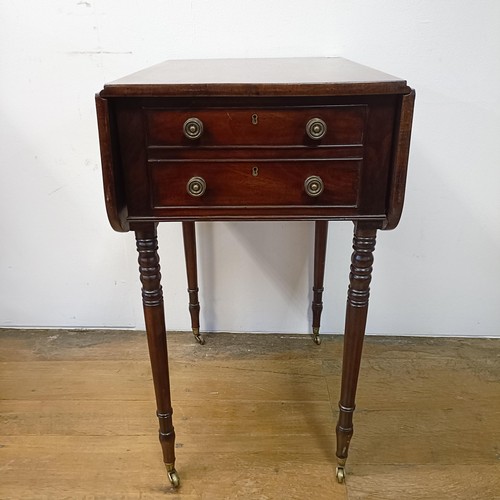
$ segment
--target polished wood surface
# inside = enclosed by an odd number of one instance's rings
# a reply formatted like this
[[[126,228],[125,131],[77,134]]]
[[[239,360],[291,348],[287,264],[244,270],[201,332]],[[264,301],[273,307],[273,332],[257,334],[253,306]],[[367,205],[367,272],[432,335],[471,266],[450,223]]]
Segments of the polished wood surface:
[[[120,231],[135,230],[143,291],[143,300],[160,429],[160,439],[170,481],[176,486],[179,480],[174,468],[175,450],[165,326],[155,225],[163,221],[182,221],[192,328],[198,342],[205,343],[200,335],[196,253],[195,221],[244,220],[315,220],[315,237],[312,329],[318,345],[326,250],[328,221],[351,220],[355,225],[352,263],[346,313],[343,367],[337,429],[337,480],[343,483],[345,463],[353,430],[353,417],[365,328],[374,249],[377,230],[397,227],[403,206],[414,98],[414,91],[402,80],[340,58],[306,58],[273,60],[168,61],[107,85],[96,98],[107,214],[113,229]]]
[[[235,59],[191,60],[176,60],[166,61],[105,85],[103,96],[191,96],[239,95],[243,96],[256,95],[260,96],[267,95],[338,95],[398,93],[405,94],[410,91],[404,80],[340,57],[325,58]]]
[[[388,217],[396,218],[402,209],[401,194],[394,198],[394,206],[389,204],[393,189],[404,190],[404,175],[396,173],[406,169],[404,146],[409,140],[408,122],[397,119],[402,106],[410,117],[413,103],[398,95],[368,96],[351,97],[328,96],[321,99],[322,107],[318,109],[318,100],[309,98],[203,99],[204,114],[195,115],[201,104],[196,100],[152,98],[146,99],[114,99],[109,123],[116,122],[116,133],[104,142],[105,151],[119,148],[113,167],[106,167],[106,178],[112,181],[116,176],[115,189],[120,191],[114,213],[127,212],[127,221],[198,219],[203,206],[203,220],[258,220],[379,219],[383,225],[388,223]],[[204,119],[203,135],[195,141],[183,137],[182,119],[190,116]],[[309,175],[324,176],[325,189],[319,196],[312,198],[305,193],[303,184]],[[316,118],[324,120],[327,126],[325,137],[312,141],[306,134],[307,121]],[[197,199],[186,192],[187,184],[193,176],[208,177],[206,193]],[[397,147],[401,151],[399,163],[395,163],[394,151]],[[287,175],[296,182],[285,187]],[[121,199],[127,199],[126,207],[119,207]],[[169,113],[173,114],[172,123],[165,121]],[[205,119],[214,112],[218,119]],[[251,122],[254,115],[259,117],[256,125]],[[245,139],[248,129],[253,132]],[[115,221],[113,227],[122,224]]]
[[[187,288],[189,299],[189,309],[191,320],[191,327],[194,335],[198,342],[203,344],[204,340],[200,335],[200,307],[198,295],[199,291],[198,282],[197,261],[196,240],[196,230],[194,222],[182,222],[184,248],[186,267],[186,271],[188,288]]]
[[[334,483],[335,417],[341,373],[342,336],[324,336],[321,347],[315,346],[306,335],[212,334],[206,346],[197,346],[192,334],[169,332],[170,369],[178,439],[177,455],[183,486],[175,492],[166,484],[157,440],[154,398],[145,332],[129,331],[0,330],[0,499],[100,498],[105,499],[162,499],[171,497],[181,500],[266,498],[270,500],[403,499],[493,500],[500,490],[500,461],[497,454],[500,441],[500,339],[474,339],[389,337],[365,337],[356,424],[357,434],[352,443],[348,479],[344,485]]]
[[[207,208],[213,211],[218,208],[225,211],[229,206],[234,210],[241,206],[250,207],[276,207],[300,205],[303,212],[310,208],[316,211],[325,204],[333,206],[358,207],[361,161],[338,161],[333,165],[325,162],[319,165],[309,161],[302,161],[293,163],[268,161],[261,164],[255,161],[249,162],[235,162],[225,161],[215,169],[198,162],[156,162],[150,169],[151,189],[150,202],[153,210],[168,213],[169,207],[178,207],[195,214],[195,209],[203,211]],[[304,180],[313,175],[319,175],[326,185],[320,199],[308,196],[304,189]],[[187,192],[186,185],[191,178],[199,175],[207,182],[207,192],[202,196],[194,198]],[[258,175],[253,176],[253,168],[258,168]]]
[[[326,253],[328,233],[328,221],[316,221],[315,226],[314,261],[313,266],[313,291],[312,310],[313,316],[312,323],[313,333],[315,336],[315,341],[319,343],[319,333],[321,322],[321,316],[323,309],[323,303],[322,298],[324,290],[324,279],[326,259]]]
[[[148,143],[151,147],[163,146],[172,148],[193,147],[193,141],[183,135],[183,123],[193,115],[201,120],[204,126],[203,134],[196,142],[196,150],[201,147],[232,146],[268,147],[286,146],[293,147],[308,146],[316,149],[317,146],[362,145],[367,109],[367,105],[338,105],[317,107],[309,106],[303,109],[297,106],[286,108],[273,107],[232,108],[210,110],[191,108],[179,111],[170,109],[162,110],[146,110],[145,114]],[[325,135],[319,142],[315,142],[306,135],[305,130],[307,122],[310,117],[319,117],[329,125]]]
[[[108,101],[96,95],[96,110],[98,122],[100,148],[104,190],[105,204],[109,222],[115,231],[121,232],[125,232],[129,231],[129,224],[127,220],[127,206],[123,189],[123,174],[120,169],[118,161],[119,153],[115,138],[116,132],[114,121],[108,105]]]
[[[156,397],[157,413],[159,424],[159,438],[163,453],[164,462],[169,472],[174,471],[175,457],[175,433],[172,421],[173,410],[171,402],[168,358],[164,309],[157,241],[156,224],[152,223],[135,227],[136,243],[138,254],[139,269],[142,286],[142,297],[150,360]]]
[[[339,404],[339,417],[336,429],[337,437],[337,456],[341,465],[345,464],[348,454],[349,447],[353,432],[353,415],[355,408],[355,400],[368,310],[371,277],[376,236],[377,226],[369,223],[357,222],[355,228],[350,273],[349,278],[350,282],[348,292],[345,323],[341,389]]]

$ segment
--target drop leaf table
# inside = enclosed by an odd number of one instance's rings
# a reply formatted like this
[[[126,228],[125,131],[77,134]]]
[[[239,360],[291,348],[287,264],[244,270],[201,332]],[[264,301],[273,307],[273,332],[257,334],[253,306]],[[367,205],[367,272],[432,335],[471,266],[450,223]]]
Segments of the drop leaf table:
[[[167,61],[105,85],[96,100],[106,208],[111,226],[117,231],[135,231],[146,328],[156,397],[160,441],[169,480],[177,488],[180,480],[175,468],[174,441],[165,322],[156,230],[159,222],[175,221],[182,222],[188,281],[189,305],[193,333],[200,344],[205,342],[200,334],[195,231],[195,221],[307,220],[315,223],[312,333],[316,344],[320,344],[319,334],[328,221],[351,220],[354,224],[353,250],[347,301],[337,436],[337,481],[343,482],[349,445],[353,432],[353,412],[366,322],[376,231],[393,229],[398,224],[403,204],[415,92],[406,81],[341,58],[246,59]]]

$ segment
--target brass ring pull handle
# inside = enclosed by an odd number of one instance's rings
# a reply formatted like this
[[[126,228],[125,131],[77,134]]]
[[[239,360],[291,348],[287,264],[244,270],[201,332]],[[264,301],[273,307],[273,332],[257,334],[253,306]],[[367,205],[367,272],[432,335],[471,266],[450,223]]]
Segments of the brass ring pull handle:
[[[324,188],[324,184],[322,180],[319,176],[314,176],[314,175],[307,178],[304,183],[304,187],[307,194],[312,197],[317,197],[323,192]]]
[[[205,180],[201,177],[192,177],[188,182],[186,186],[188,194],[194,197],[200,197],[205,193],[206,189],[206,184]]]
[[[307,122],[306,127],[306,132],[309,137],[314,140],[318,140],[322,138],[326,134],[327,130],[327,125],[322,119],[318,118],[312,118]]]
[[[183,131],[186,138],[193,140],[200,138],[203,133],[203,122],[196,117],[192,117],[187,119],[184,123],[183,127]]]

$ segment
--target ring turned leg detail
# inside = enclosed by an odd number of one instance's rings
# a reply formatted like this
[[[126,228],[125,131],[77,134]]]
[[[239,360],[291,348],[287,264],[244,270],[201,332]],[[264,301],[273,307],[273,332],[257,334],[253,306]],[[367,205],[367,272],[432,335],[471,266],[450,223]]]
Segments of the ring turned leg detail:
[[[319,335],[321,315],[323,308],[322,296],[324,289],[324,279],[326,252],[328,229],[328,221],[316,221],[315,226],[314,266],[313,295],[312,307],[313,317],[312,323],[313,337],[314,342],[319,345],[321,342]]]
[[[341,392],[339,404],[339,416],[336,429],[337,441],[337,449],[336,453],[338,461],[337,473],[337,481],[343,483],[345,476],[345,465],[348,454],[349,445],[353,434],[353,415],[355,408],[355,399],[365,331],[368,307],[373,259],[373,253],[375,246],[377,229],[370,225],[359,222],[355,224],[353,244],[353,252],[351,260],[350,282],[347,301],[344,340],[342,373]]]
[[[169,480],[174,487],[179,487],[179,477],[175,469],[175,434],[172,419],[172,411],[170,389],[167,344],[160,270],[156,229],[156,224],[148,224],[138,227],[135,232],[140,275],[142,286],[142,297],[147,336],[157,407],[157,414],[159,422],[159,437]]]
[[[199,321],[200,307],[198,296],[199,289],[198,286],[197,265],[196,244],[195,222],[183,222],[182,225],[185,257],[187,274],[189,301],[189,309],[191,320],[192,331],[198,343],[202,345],[206,342],[200,334],[200,325]]]

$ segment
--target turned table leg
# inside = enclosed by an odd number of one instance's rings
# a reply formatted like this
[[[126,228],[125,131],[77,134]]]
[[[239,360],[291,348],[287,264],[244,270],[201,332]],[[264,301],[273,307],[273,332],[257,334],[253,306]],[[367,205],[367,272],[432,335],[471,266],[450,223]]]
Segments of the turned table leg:
[[[156,229],[156,223],[138,225],[135,230],[140,276],[142,284],[142,297],[148,344],[157,406],[157,414],[159,421],[159,436],[168,477],[174,487],[179,486],[179,477],[175,469],[175,434],[172,419],[173,410],[171,404],[167,345],[163,301]]]
[[[337,439],[337,449],[336,453],[338,461],[337,474],[337,480],[342,484],[345,476],[345,464],[348,454],[349,445],[353,432],[353,414],[355,407],[355,399],[365,331],[369,298],[369,288],[371,276],[377,229],[368,223],[357,222],[355,226],[351,263],[350,282],[347,301],[344,340],[342,373],[341,392],[339,404],[339,417],[336,429]]]
[[[314,342],[319,345],[321,342],[319,335],[321,315],[323,308],[322,296],[324,289],[324,279],[326,252],[328,229],[328,221],[315,221],[315,235],[314,258],[314,269],[313,292],[312,309],[313,315],[312,326]]]
[[[199,321],[200,305],[198,299],[198,294],[199,290],[198,286],[197,265],[196,243],[195,222],[190,220],[189,222],[182,222],[184,248],[186,265],[189,300],[189,309],[191,320],[192,331],[197,341],[201,344],[205,343],[204,338],[200,336],[200,326]]]

